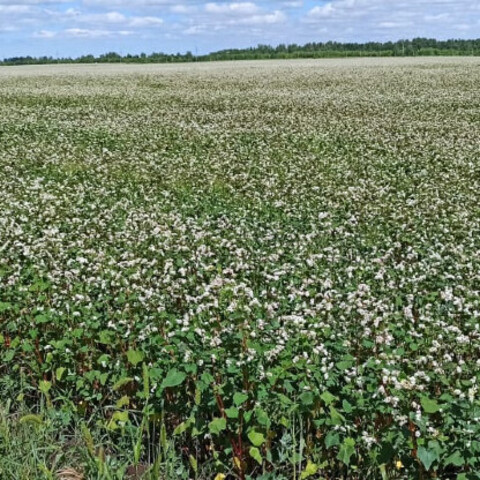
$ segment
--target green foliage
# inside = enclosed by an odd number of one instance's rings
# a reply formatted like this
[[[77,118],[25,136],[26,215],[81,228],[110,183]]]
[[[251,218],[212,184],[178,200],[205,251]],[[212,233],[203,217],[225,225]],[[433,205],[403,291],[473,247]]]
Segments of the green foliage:
[[[226,428],[227,423],[225,418],[215,418],[209,423],[208,428],[209,428],[209,432],[216,435],[220,435],[222,431],[224,431]]]
[[[340,448],[337,458],[346,465],[350,465],[350,461],[351,457],[355,454],[355,440],[351,438],[346,438]]]
[[[174,368],[168,372],[165,378],[162,383],[162,388],[170,388],[175,387],[182,384],[185,380],[186,378],[186,374],[182,372],[180,372],[176,369]]]
[[[61,478],[62,469],[75,468],[86,478],[107,480],[144,476],[153,479],[259,478],[265,480],[298,478],[475,478],[480,470],[479,329],[480,239],[477,90],[480,74],[474,59],[313,62],[261,63],[253,70],[237,64],[149,71],[135,66],[129,75],[85,72],[29,76],[30,70],[2,69],[0,87],[0,406],[0,479]],[[356,45],[310,45],[306,50],[285,46],[275,51],[264,45],[249,53],[263,56],[360,52]],[[410,52],[437,46],[412,40]],[[399,45],[392,43],[385,51],[395,52]],[[113,53],[105,60],[120,61]]]
[[[129,362],[134,366],[143,361],[144,357],[143,353],[139,351],[135,350],[128,350],[127,353],[127,357]]]
[[[276,46],[262,45],[245,49],[231,49],[214,52],[204,55],[194,55],[189,51],[183,54],[168,54],[161,52],[157,52],[147,55],[143,53],[139,55],[128,54],[123,56],[115,52],[106,53],[96,57],[92,55],[84,55],[75,59],[67,58],[37,57],[14,57],[4,59],[0,64],[13,65],[47,64],[58,63],[180,63],[204,61],[233,60],[273,59],[304,58],[367,57],[388,56],[407,56],[462,55],[480,55],[480,41],[476,39],[458,39],[440,40],[425,38],[415,38],[411,40],[402,39],[395,42],[342,43],[333,41],[314,43],[308,43],[302,46],[295,44],[289,45],[281,44]]]
[[[259,449],[255,447],[250,447],[249,450],[249,454],[257,463],[261,465],[263,463],[263,459]]]
[[[427,471],[431,468],[432,464],[437,460],[438,460],[438,455],[436,451],[432,449],[428,449],[422,446],[420,446],[418,450],[418,457],[424,466]]]
[[[265,436],[261,433],[255,430],[251,430],[247,435],[251,443],[256,447],[260,447],[265,441]]]

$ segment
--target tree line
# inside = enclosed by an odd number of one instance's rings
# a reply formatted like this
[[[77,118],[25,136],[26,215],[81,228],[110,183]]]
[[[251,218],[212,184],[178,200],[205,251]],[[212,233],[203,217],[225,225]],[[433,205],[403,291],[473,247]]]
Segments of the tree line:
[[[91,55],[85,55],[74,58],[54,58],[50,56],[33,57],[27,56],[5,58],[0,65],[18,65],[68,63],[173,63],[205,61],[268,59],[320,58],[398,56],[480,55],[480,39],[458,39],[440,40],[425,38],[415,38],[403,40],[384,42],[348,43],[330,41],[326,42],[312,42],[302,45],[294,44],[282,44],[274,46],[260,44],[255,47],[240,49],[227,49],[202,55],[195,55],[191,52],[171,54],[161,52],[121,55],[115,52],[104,53],[98,56]]]

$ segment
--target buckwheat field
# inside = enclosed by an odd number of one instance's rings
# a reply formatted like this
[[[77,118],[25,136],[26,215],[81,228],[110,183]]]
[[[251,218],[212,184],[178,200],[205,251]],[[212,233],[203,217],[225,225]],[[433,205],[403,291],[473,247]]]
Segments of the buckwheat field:
[[[265,62],[140,66],[3,67],[0,71],[0,475],[4,479],[330,479],[477,479],[480,469],[480,59],[420,58]]]

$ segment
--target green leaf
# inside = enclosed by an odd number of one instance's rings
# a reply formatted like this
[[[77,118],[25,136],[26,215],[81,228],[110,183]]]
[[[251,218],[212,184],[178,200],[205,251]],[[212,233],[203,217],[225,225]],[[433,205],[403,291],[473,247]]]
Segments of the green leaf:
[[[424,396],[424,397],[421,398],[421,404],[425,412],[431,414],[438,412],[441,408],[436,401]]]
[[[278,397],[280,401],[283,405],[288,405],[286,406],[292,405],[293,402],[286,396],[283,394],[279,393],[278,396]]]
[[[424,446],[420,446],[417,453],[420,460],[424,466],[427,471],[429,470],[432,465],[434,461],[438,460],[438,455],[435,451],[431,450],[427,450]]]
[[[130,404],[130,399],[127,395],[123,395],[116,403],[116,408],[118,408],[120,409]]]
[[[271,421],[266,412],[262,409],[255,409],[255,414],[259,424],[266,427],[267,429],[271,426]]]
[[[312,392],[307,391],[307,392],[302,393],[299,397],[299,401],[300,401],[302,405],[308,406],[312,405],[314,401],[314,397]]]
[[[228,418],[230,418],[235,419],[239,417],[239,411],[237,408],[233,407],[226,409],[225,412]]]
[[[301,480],[307,479],[308,478],[316,474],[319,468],[317,464],[311,462],[311,460],[307,460],[307,464],[304,471],[301,474]]]
[[[35,323],[40,324],[44,324],[50,322],[50,318],[46,315],[37,315],[35,318]]]
[[[353,363],[352,361],[341,361],[336,364],[336,366],[337,368],[342,371],[346,370],[352,367]]]
[[[263,463],[263,459],[258,448],[254,447],[250,447],[249,452],[250,456],[255,460],[257,461],[257,463],[261,465]]]
[[[336,400],[336,397],[331,394],[330,392],[326,391],[322,393],[320,397],[328,407],[332,402]]]
[[[445,465],[453,465],[457,467],[463,466],[465,463],[465,461],[458,450],[452,454],[445,459]]]
[[[167,374],[167,375],[162,383],[162,388],[169,388],[177,386],[183,383],[186,378],[186,374],[177,370],[176,368],[172,368]]]
[[[0,313],[1,313],[10,309],[11,308],[11,304],[7,302],[0,302]]]
[[[209,429],[210,433],[218,435],[224,430],[226,429],[226,419],[224,418],[216,418],[210,422],[209,425]]]
[[[113,337],[114,337],[111,331],[110,331],[105,330],[100,332],[98,338],[97,342],[103,344],[107,345],[111,345],[113,342]]]
[[[330,415],[332,422],[333,425],[338,425],[342,424],[345,420],[345,417],[338,412],[334,407],[330,405],[329,410],[330,408]]]
[[[326,437],[325,440],[325,446],[328,448],[332,448],[330,447],[336,446],[340,444],[339,436],[338,434],[333,432],[329,432]]]
[[[113,431],[124,425],[128,422],[129,418],[129,412],[127,411],[116,411],[112,416],[111,420],[107,423],[106,428],[109,430]]]
[[[352,406],[347,400],[343,400],[342,404],[343,410],[347,413],[351,413],[353,411],[353,407]]]
[[[341,461],[346,465],[350,465],[350,460],[351,456],[355,453],[355,447],[354,449],[355,441],[351,438],[346,438],[343,443],[337,456],[337,459]]]
[[[262,445],[265,441],[265,438],[263,434],[255,430],[251,430],[247,435],[250,441],[254,446],[258,447]]]
[[[248,399],[248,395],[243,393],[238,393],[238,392],[234,394],[233,399],[234,402],[237,407],[241,405],[247,401]]]
[[[55,375],[57,380],[60,381],[62,379],[63,375],[66,370],[66,368],[62,367],[60,367],[56,369],[56,371]]]
[[[138,363],[142,362],[144,358],[144,354],[140,351],[131,349],[127,351],[127,358],[129,362],[130,363],[135,367]]]
[[[42,381],[39,382],[39,389],[42,393],[46,395],[48,393],[52,386],[52,384],[51,382],[42,380]]]
[[[184,433],[188,428],[189,427],[189,423],[187,422],[182,422],[174,429],[173,434],[174,435],[180,435]]]

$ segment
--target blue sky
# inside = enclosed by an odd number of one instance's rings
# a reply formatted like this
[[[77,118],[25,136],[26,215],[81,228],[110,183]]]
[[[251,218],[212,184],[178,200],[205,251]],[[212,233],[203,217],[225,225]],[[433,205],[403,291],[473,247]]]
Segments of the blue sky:
[[[332,0],[323,1],[305,0],[292,1],[256,0],[249,1],[157,0],[0,0],[0,58],[24,55],[76,56],[89,53],[98,54],[113,50],[123,54],[155,51],[204,53],[225,48],[253,46],[259,43],[301,43],[332,40],[343,41],[393,40],[418,36],[441,38],[480,38],[480,0]]]

